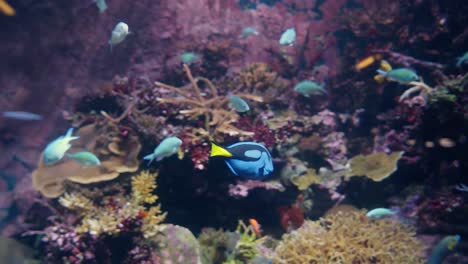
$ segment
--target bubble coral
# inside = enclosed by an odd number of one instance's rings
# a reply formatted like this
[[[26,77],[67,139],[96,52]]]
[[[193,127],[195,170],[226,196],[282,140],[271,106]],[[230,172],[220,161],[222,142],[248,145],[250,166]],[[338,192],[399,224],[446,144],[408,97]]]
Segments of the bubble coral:
[[[350,170],[346,172],[346,177],[357,176],[365,176],[375,181],[381,181],[388,177],[397,170],[397,162],[402,156],[404,152],[393,152],[388,155],[385,153],[373,153],[369,155],[359,155],[352,158],[349,162],[350,166]]]
[[[84,168],[79,164],[70,159],[64,160],[52,166],[46,166],[42,161],[42,155],[39,161],[38,167],[33,173],[33,186],[45,196],[51,198],[56,198],[65,192],[65,188],[64,183],[66,180],[83,184],[87,184],[110,180],[114,179],[124,172],[133,172],[137,170],[139,165],[138,157],[141,147],[137,136],[119,137],[112,137],[108,127],[95,124],[91,124],[83,127],[78,130],[76,134],[80,138],[74,142],[70,151],[72,153],[77,151],[86,150],[95,153],[101,161],[101,165],[97,166]]]
[[[421,242],[416,239],[414,231],[408,226],[386,219],[378,221],[367,219],[364,211],[358,212],[346,212],[340,211],[335,214],[331,214],[317,221],[306,221],[302,227],[291,233],[285,235],[275,251],[276,253],[273,263],[278,264],[288,263],[293,264],[314,263],[318,264],[341,263],[353,263],[357,264],[370,263],[384,263],[389,264],[396,263],[423,263],[423,253],[424,249]]]

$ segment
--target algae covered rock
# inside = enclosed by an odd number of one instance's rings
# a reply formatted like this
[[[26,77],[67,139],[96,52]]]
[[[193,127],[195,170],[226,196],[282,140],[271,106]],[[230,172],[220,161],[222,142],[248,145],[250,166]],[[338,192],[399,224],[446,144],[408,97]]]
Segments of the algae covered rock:
[[[192,233],[191,231],[184,227],[170,224],[161,225],[161,232],[156,236],[152,240],[158,244],[157,250],[153,251],[153,254],[157,256],[161,263],[173,263],[196,264],[201,264],[201,258],[200,247],[198,241]]]
[[[365,176],[377,182],[383,180],[389,176],[398,169],[397,163],[404,153],[405,152],[400,151],[398,152],[393,152],[389,154],[383,153],[373,153],[369,155],[360,155],[356,156],[349,160],[350,170],[346,172],[346,177],[359,176]]]

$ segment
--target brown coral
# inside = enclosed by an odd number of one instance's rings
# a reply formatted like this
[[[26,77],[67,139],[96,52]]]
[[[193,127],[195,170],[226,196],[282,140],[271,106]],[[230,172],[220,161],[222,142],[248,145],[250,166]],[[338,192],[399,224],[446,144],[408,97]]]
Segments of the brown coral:
[[[155,82],[156,85],[168,89],[181,97],[174,98],[158,98],[158,102],[164,103],[182,105],[185,109],[178,112],[191,120],[203,120],[204,124],[203,128],[198,128],[193,134],[193,138],[207,138],[211,140],[223,141],[223,135],[238,136],[253,136],[252,132],[241,130],[233,125],[239,120],[239,115],[233,111],[229,111],[227,106],[229,101],[227,96],[219,95],[217,90],[211,81],[203,77],[198,77],[194,78],[188,66],[184,64],[184,69],[190,82],[188,86],[179,88],[159,82]],[[260,102],[264,101],[261,97],[250,94],[245,94],[237,93],[239,97]],[[207,87],[206,91],[202,91],[197,82],[203,82]]]
[[[302,227],[285,236],[276,249],[275,264],[297,264],[312,263],[316,264],[349,263],[359,264],[370,263],[378,263],[393,264],[410,263],[414,264],[423,263],[423,253],[424,249],[420,241],[416,239],[414,231],[410,227],[391,220],[386,219],[375,221],[367,218],[364,211],[356,212],[351,211],[347,212],[340,211],[317,221],[306,221]]]
[[[346,177],[357,176],[365,176],[375,181],[381,181],[389,176],[397,170],[397,163],[399,159],[400,159],[404,152],[394,152],[388,155],[385,153],[373,153],[369,155],[359,155],[352,158],[349,162],[350,166],[350,170],[346,172]]]
[[[73,152],[85,150],[95,153],[101,161],[101,165],[97,166],[84,168],[75,161],[65,159],[58,163],[51,166],[46,166],[42,160],[42,155],[39,161],[38,167],[33,173],[33,186],[45,196],[51,198],[55,198],[61,195],[65,191],[64,182],[67,180],[78,183],[85,184],[111,180],[117,178],[120,173],[137,171],[139,165],[138,156],[141,146],[137,137],[133,136],[129,136],[125,138],[117,138],[110,136],[113,133],[111,128],[109,132],[109,127],[93,124],[82,127],[75,134],[81,138],[72,142],[72,147],[69,152]]]

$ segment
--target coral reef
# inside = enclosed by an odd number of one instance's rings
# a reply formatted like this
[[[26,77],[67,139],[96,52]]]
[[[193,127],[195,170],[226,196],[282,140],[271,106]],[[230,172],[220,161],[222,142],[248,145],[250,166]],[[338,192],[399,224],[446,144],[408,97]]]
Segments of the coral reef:
[[[346,212],[340,211],[335,214],[330,214],[317,221],[306,221],[303,226],[289,234],[285,235],[275,251],[274,263],[354,263],[370,263],[374,262],[391,263],[423,263],[423,247],[422,242],[418,241],[413,230],[408,226],[389,220],[382,220],[376,221],[367,219],[364,212]]]
[[[119,137],[116,131],[105,125],[92,124],[80,128],[76,133],[80,138],[72,143],[71,152],[86,150],[96,153],[101,161],[101,165],[93,167],[84,168],[77,163],[70,159],[65,160],[51,166],[43,165],[42,158],[39,160],[38,167],[33,173],[33,185],[35,189],[40,191],[44,196],[52,198],[58,197],[65,191],[64,182],[69,181],[83,184],[87,184],[111,180],[117,178],[121,173],[137,171],[139,165],[138,156],[141,146],[137,137],[133,136]]]
[[[156,85],[167,89],[182,97],[183,98],[157,98],[160,103],[183,105],[189,108],[178,112],[191,120],[198,120],[202,117],[203,126],[191,132],[194,141],[203,138],[210,140],[216,140],[222,142],[224,134],[232,136],[253,136],[252,132],[240,130],[234,126],[239,117],[237,113],[225,109],[228,103],[228,97],[218,95],[218,91],[208,79],[201,77],[194,78],[188,66],[184,64],[184,69],[190,82],[186,92],[182,89],[158,82],[155,83]],[[261,97],[250,94],[236,94],[240,97],[260,102],[264,101]],[[209,90],[203,92],[212,98],[205,98],[206,95],[202,95],[199,85],[197,83],[203,81]]]

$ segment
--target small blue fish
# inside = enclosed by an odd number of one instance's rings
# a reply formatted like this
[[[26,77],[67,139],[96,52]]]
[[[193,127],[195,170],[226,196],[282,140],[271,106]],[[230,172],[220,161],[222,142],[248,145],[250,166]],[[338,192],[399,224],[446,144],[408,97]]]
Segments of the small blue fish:
[[[397,69],[393,69],[389,71],[385,71],[380,69],[377,70],[378,74],[393,81],[394,81],[405,84],[415,81],[419,81],[419,76],[413,71],[407,68],[399,68]]]
[[[442,239],[433,249],[428,264],[442,264],[444,259],[454,251],[455,247],[459,244],[460,240],[460,235],[454,235],[450,236],[447,236]]]
[[[153,153],[148,155],[144,157],[144,160],[149,160],[148,166],[155,158],[157,162],[158,161],[162,160],[162,159],[173,155],[177,153],[183,141],[176,137],[169,137],[165,139],[164,139],[155,149]]]
[[[96,4],[96,5],[98,8],[100,13],[102,14],[107,8],[106,0],[93,0]]]
[[[76,136],[72,136],[73,130],[73,128],[71,128],[67,131],[66,135],[58,137],[58,138],[48,144],[43,152],[43,161],[45,165],[51,165],[57,162],[62,159],[65,154],[65,152],[69,150],[71,147],[70,141],[80,138]]]
[[[328,92],[324,89],[325,83],[319,84],[316,82],[307,80],[299,83],[294,87],[294,90],[306,97],[309,97],[310,95],[321,94],[319,93],[325,94]]]
[[[279,42],[280,45],[287,46],[291,46],[295,43],[296,37],[296,33],[295,28],[288,28],[281,36]]]
[[[246,38],[251,36],[252,35],[259,35],[259,33],[255,28],[251,27],[247,27],[243,28],[240,34],[241,39],[242,38]]]
[[[80,151],[82,152],[78,152],[71,154],[66,154],[67,156],[68,157],[76,161],[86,168],[86,167],[99,166],[101,163],[98,157],[94,154],[90,152],[86,151]]]
[[[225,148],[219,146],[213,143],[211,145],[211,152],[210,157],[223,157],[226,164],[233,174],[243,178],[257,180],[262,180],[271,174],[274,170],[271,155],[267,148],[261,144],[253,142],[240,142],[231,145]]]
[[[180,59],[182,62],[183,63],[189,65],[200,60],[200,56],[197,54],[193,52],[184,52],[184,53],[180,55]]]
[[[250,110],[250,108],[247,102],[240,97],[234,95],[229,97],[229,102],[230,106],[234,108],[237,112],[246,112]]]
[[[463,65],[468,63],[468,52],[465,53],[465,54],[457,58],[457,62],[456,65],[457,67],[461,67]]]
[[[396,215],[396,211],[384,208],[377,208],[370,211],[366,214],[367,217],[373,219],[379,219],[394,215],[395,213]]]
[[[122,22],[118,22],[120,23],[117,23],[111,34],[111,37],[108,42],[110,46],[111,52],[113,47],[114,46],[124,41],[126,37],[130,34],[129,27],[126,23]]]
[[[4,111],[6,112],[2,112],[2,116],[6,118],[21,120],[26,121],[38,121],[43,119],[41,115],[36,114],[28,112],[18,111]]]

